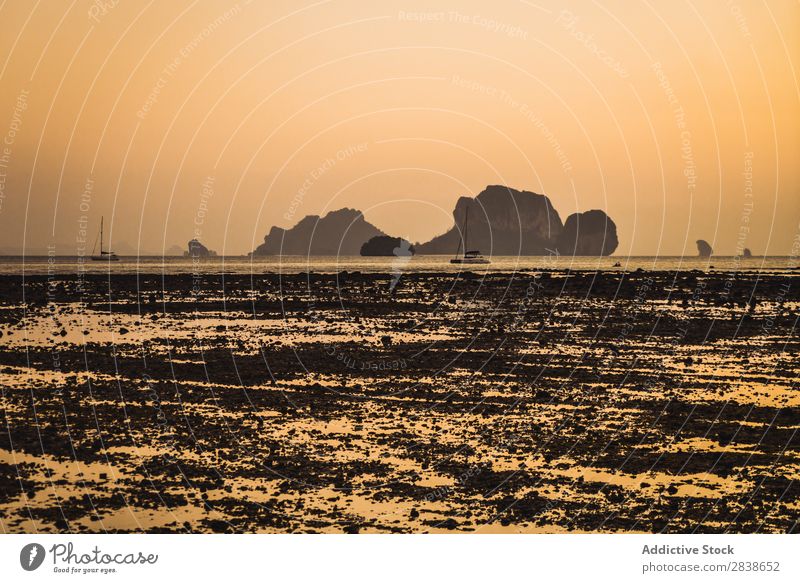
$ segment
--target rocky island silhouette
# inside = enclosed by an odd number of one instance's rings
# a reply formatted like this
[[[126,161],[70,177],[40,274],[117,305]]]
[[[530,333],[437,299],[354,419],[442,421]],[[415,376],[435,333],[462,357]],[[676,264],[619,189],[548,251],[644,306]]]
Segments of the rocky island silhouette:
[[[427,242],[414,244],[416,254],[449,255],[455,251],[464,235],[462,226],[468,213],[469,219],[469,246],[481,250],[487,255],[525,256],[566,255],[603,256],[611,255],[618,246],[617,228],[613,220],[601,209],[571,214],[564,223],[546,195],[499,185],[489,185],[475,197],[461,196],[453,209],[453,227]],[[252,252],[251,256],[278,255],[358,255],[365,244],[376,237],[400,238],[390,237],[366,220],[359,210],[344,208],[322,216],[308,215],[289,230],[274,226],[261,244]],[[371,244],[367,249],[369,255],[374,255]]]
[[[254,256],[283,255],[358,255],[363,245],[371,238],[386,234],[365,220],[360,210],[344,208],[327,213],[323,218],[317,215],[308,215],[289,230],[274,226],[264,239],[264,243],[256,248],[250,255]]]
[[[399,237],[393,237],[385,235],[381,235],[370,239],[362,245],[360,252],[360,256],[397,256],[402,250],[404,255],[410,256],[416,253],[414,246],[408,241]]]
[[[713,250],[711,246],[707,241],[701,239],[696,241],[698,251],[698,255],[704,258],[711,257],[713,253]]]

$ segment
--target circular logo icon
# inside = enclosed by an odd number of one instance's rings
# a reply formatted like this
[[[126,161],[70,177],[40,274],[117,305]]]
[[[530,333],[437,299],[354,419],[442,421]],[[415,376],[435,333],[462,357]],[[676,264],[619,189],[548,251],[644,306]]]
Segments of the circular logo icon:
[[[30,543],[23,547],[20,553],[20,563],[23,569],[27,571],[33,571],[40,567],[45,558],[45,550],[43,546],[37,543]]]

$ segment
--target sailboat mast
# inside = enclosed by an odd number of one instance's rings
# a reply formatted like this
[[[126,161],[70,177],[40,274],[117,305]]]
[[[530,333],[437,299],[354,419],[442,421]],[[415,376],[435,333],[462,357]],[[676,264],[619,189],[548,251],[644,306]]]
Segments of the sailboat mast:
[[[101,217],[100,238],[100,254],[102,257],[103,253],[103,217]]]
[[[464,232],[465,232],[464,239],[464,251],[466,254],[469,250],[468,243],[468,222],[469,206],[466,207],[465,219],[465,223]]]

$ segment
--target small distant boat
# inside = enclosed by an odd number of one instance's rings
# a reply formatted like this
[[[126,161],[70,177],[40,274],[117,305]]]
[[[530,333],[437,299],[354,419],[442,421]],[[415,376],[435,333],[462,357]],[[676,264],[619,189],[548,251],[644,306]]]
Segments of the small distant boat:
[[[99,235],[100,249],[100,254],[95,256],[94,252],[97,245],[97,239],[95,242],[95,246],[92,251],[91,260],[96,261],[119,261],[119,257],[112,251],[103,251],[103,217],[101,217],[101,222]]]
[[[459,256],[461,252],[461,238],[459,238],[458,248],[454,258],[450,260],[450,264],[489,264],[490,260],[486,258],[477,250],[465,251],[463,255]],[[468,224],[469,206],[467,206],[465,215],[464,228],[464,248],[467,249],[468,235]]]

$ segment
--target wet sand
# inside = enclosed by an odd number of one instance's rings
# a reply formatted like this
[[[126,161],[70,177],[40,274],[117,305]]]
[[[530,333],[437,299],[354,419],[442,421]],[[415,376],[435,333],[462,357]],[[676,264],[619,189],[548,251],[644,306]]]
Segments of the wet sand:
[[[799,354],[800,273],[616,272],[539,271],[520,273],[404,274],[395,282],[393,274],[201,275],[66,275],[0,276],[0,383],[2,391],[0,446],[0,528],[12,532],[793,532],[800,514],[800,419]]]

